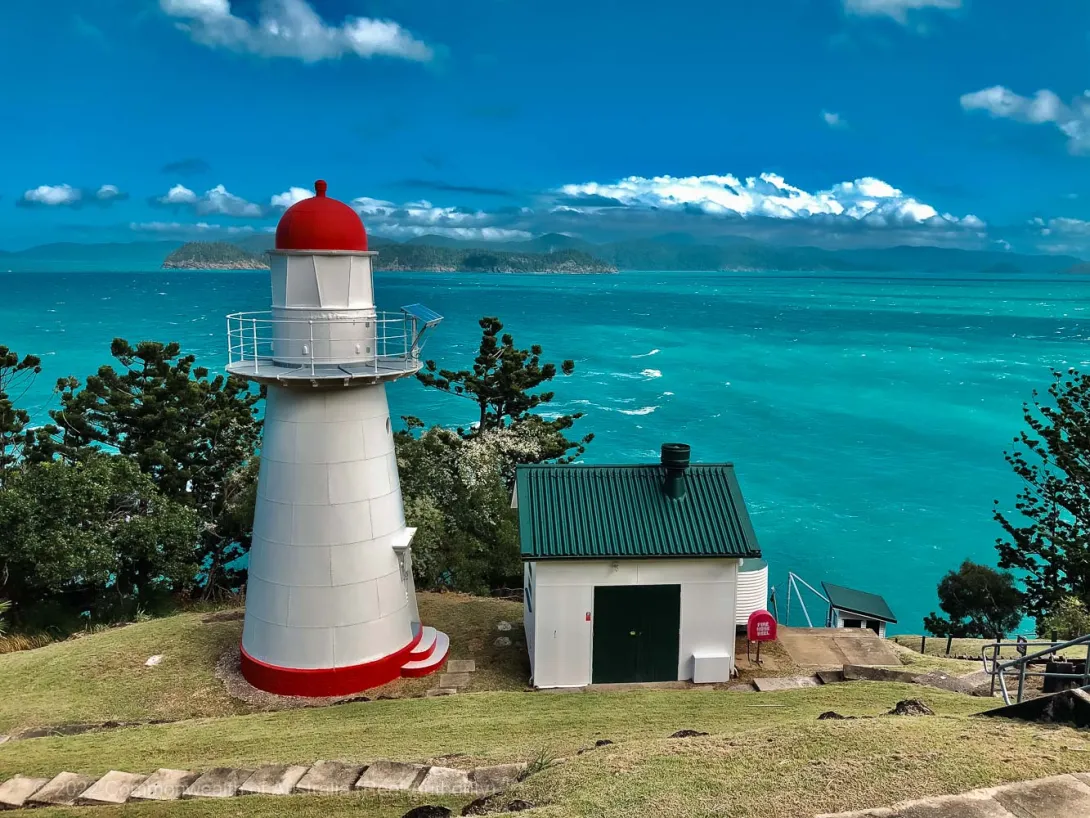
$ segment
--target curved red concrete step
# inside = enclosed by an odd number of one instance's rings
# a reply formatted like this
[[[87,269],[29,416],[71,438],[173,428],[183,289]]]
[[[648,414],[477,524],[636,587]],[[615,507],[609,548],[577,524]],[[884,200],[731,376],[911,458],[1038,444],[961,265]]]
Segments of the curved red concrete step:
[[[421,638],[409,655],[407,661],[418,661],[428,658],[433,652],[435,648],[438,631],[433,627],[427,626],[423,626],[421,630]]]
[[[401,677],[414,678],[426,676],[438,670],[446,660],[450,649],[449,637],[444,633],[428,628],[424,630],[434,630],[435,637],[430,649],[423,657],[410,660],[401,667]],[[428,636],[425,632],[421,640],[422,644]]]

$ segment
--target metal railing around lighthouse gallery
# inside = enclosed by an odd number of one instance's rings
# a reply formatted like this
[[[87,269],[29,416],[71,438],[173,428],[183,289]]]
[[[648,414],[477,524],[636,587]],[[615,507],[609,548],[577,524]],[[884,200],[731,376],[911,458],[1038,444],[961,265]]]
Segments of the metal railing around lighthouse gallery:
[[[419,356],[423,332],[440,320],[437,315],[431,321],[404,308],[401,312],[377,311],[364,316],[336,316],[317,318],[285,318],[269,311],[236,313],[227,316],[228,355],[228,372],[258,378],[380,377],[385,378],[414,373],[421,365]]]

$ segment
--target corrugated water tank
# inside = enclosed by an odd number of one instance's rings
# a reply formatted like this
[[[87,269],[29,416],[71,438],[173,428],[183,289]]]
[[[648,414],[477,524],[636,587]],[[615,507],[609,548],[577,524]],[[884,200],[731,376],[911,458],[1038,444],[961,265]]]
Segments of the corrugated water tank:
[[[768,564],[762,559],[748,558],[740,561],[737,584],[736,603],[736,625],[745,626],[751,613],[757,610],[766,610],[768,595]]]

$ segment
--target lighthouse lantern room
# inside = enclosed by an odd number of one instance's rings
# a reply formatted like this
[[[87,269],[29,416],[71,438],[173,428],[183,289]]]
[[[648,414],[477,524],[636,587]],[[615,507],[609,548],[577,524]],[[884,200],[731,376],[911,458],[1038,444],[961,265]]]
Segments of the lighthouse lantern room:
[[[445,662],[449,647],[448,636],[420,623],[413,582],[411,548],[414,529],[406,527],[385,384],[418,372],[423,339],[442,317],[418,303],[390,313],[375,310],[371,259],[363,222],[351,207],[326,196],[326,182],[318,181],[315,196],[293,205],[281,217],[271,258],[272,310],[228,315],[229,372],[268,387],[241,656],[243,674],[253,686],[277,694],[315,697],[349,695],[402,677],[429,675]]]

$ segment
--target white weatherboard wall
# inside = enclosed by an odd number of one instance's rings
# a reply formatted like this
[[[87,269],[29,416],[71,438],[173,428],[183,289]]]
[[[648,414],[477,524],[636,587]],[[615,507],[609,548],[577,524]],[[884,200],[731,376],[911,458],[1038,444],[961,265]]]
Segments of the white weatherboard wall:
[[[729,656],[732,667],[735,647],[736,594],[738,560],[713,558],[693,559],[562,560],[533,562],[533,600],[534,612],[532,641],[528,633],[534,684],[538,687],[576,687],[592,683],[594,586],[623,585],[681,585],[681,618],[677,680],[693,679],[693,654]]]

